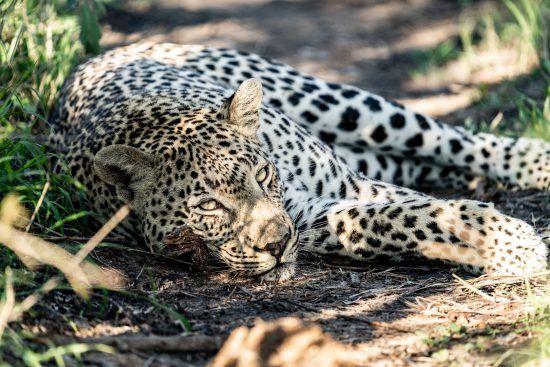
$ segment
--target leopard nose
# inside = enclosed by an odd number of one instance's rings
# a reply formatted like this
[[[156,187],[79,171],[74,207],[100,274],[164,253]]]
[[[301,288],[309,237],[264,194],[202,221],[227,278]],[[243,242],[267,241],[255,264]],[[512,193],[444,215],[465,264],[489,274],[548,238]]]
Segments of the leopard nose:
[[[288,240],[291,234],[287,232],[280,240],[266,244],[264,250],[269,252],[269,253],[275,257],[279,257],[284,251],[286,247]]]

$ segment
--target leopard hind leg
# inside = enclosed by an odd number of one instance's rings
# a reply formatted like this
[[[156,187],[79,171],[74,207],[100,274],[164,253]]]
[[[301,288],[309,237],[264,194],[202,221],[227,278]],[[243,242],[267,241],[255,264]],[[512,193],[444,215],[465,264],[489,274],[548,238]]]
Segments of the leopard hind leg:
[[[379,153],[368,149],[344,145],[335,145],[331,147],[334,153],[356,172],[366,177],[401,186],[424,190],[444,188],[467,189],[474,189],[487,178],[472,173],[464,168],[440,165],[421,158],[396,156]]]

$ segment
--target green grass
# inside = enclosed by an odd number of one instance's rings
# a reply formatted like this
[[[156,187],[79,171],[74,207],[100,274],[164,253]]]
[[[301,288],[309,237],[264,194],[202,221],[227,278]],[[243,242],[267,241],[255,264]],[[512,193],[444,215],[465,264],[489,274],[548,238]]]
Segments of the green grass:
[[[468,120],[464,123],[469,129],[478,132],[488,132],[513,137],[518,136],[522,136],[550,141],[550,86],[546,87],[545,93],[541,93],[542,101],[517,91],[519,82],[512,82],[506,83],[495,92],[487,93],[476,105],[481,109],[485,109],[491,111],[504,111],[508,116],[501,119],[500,116],[492,121],[476,121]],[[537,69],[529,79],[535,80],[536,83],[540,83],[542,71]],[[526,83],[531,83],[534,81],[529,81]]]
[[[534,299],[535,308],[534,312],[528,315],[526,324],[529,331],[530,332],[536,335],[528,348],[519,351],[515,353],[518,363],[525,366],[528,365],[544,365],[544,363],[550,363],[550,297],[539,297]]]
[[[415,77],[432,73],[441,75],[445,72],[444,67],[454,60],[461,60],[476,64],[476,57],[485,50],[504,50],[513,48],[518,50],[518,63],[533,61],[539,66],[527,76],[514,80],[504,81],[496,88],[480,84],[479,90],[481,97],[475,104],[478,109],[484,111],[501,111],[506,115],[502,121],[466,121],[467,127],[477,132],[488,132],[510,136],[522,136],[550,140],[550,0],[521,0],[515,1],[507,0],[502,2],[501,11],[483,14],[475,21],[464,21],[461,25],[459,35],[443,42],[431,49],[411,50],[409,54],[415,65],[410,74]],[[531,92],[522,92],[530,86],[535,86],[538,91],[534,97]],[[466,2],[462,7],[467,7],[470,2]]]
[[[538,294],[534,293],[531,280],[527,280],[509,285],[497,291],[502,295],[510,298],[523,299],[525,310],[525,317],[515,317],[515,323],[496,325],[490,325],[492,320],[488,320],[485,328],[480,328],[480,324],[467,326],[454,323],[436,326],[428,333],[420,331],[416,334],[428,348],[427,352],[434,361],[444,365],[459,366],[465,360],[471,361],[469,354],[492,355],[495,359],[491,365],[495,367],[500,366],[512,366],[523,367],[546,366],[550,364],[550,308],[549,283],[540,280],[536,281]],[[514,334],[524,340],[525,335],[531,337],[531,341],[513,349],[501,350],[510,341],[505,341],[508,336],[514,336]],[[495,337],[501,340],[495,345],[494,341]]]
[[[44,117],[51,106],[65,78],[72,68],[84,54],[84,49],[78,41],[78,22],[75,16],[59,16],[53,1],[5,1],[0,4],[1,23],[0,28],[0,168],[0,200],[10,193],[15,193],[30,213],[34,211],[45,187],[50,186],[29,230],[43,234],[73,234],[86,229],[86,223],[82,218],[88,213],[78,204],[84,200],[83,189],[65,172],[53,173],[51,165],[62,164],[61,160],[36,141],[33,132],[43,133],[46,125]],[[2,246],[0,250],[0,266],[2,270],[8,265],[17,268],[19,263],[15,254]]]
[[[4,343],[3,350],[9,349],[9,353],[19,357],[21,363],[17,365],[33,367],[43,366],[44,364],[48,365],[65,366],[65,362],[64,357],[70,356],[77,361],[81,361],[81,355],[87,352],[93,351],[97,351],[105,353],[113,353],[114,349],[108,346],[101,344],[85,344],[77,343],[61,346],[49,346],[40,351],[34,349],[29,347],[29,343],[33,341],[34,335],[30,333],[22,332],[15,332],[9,329],[4,337]],[[5,359],[0,359],[0,367],[15,366],[11,363],[6,362],[6,359],[13,363],[12,356]],[[7,357],[0,354],[0,358]]]
[[[537,101],[520,92],[511,102],[517,111],[517,117],[495,128],[493,132],[509,135],[520,135],[550,141],[550,2],[546,0],[522,0],[514,1],[506,0],[505,3],[514,20],[501,30],[505,34],[502,39],[519,39],[523,55],[537,54],[539,68],[533,72],[532,77],[546,87],[542,101]]]
[[[413,66],[409,73],[414,77],[431,73],[436,73],[444,66],[450,62],[465,57],[474,53],[476,47],[479,47],[481,42],[488,37],[480,36],[480,34],[486,35],[489,29],[491,29],[491,23],[486,23],[486,29],[482,31],[479,26],[468,22],[462,22],[459,27],[459,34],[455,37],[446,40],[437,45],[433,48],[429,49],[413,49],[409,51],[408,55],[411,59]],[[494,20],[486,17],[485,22]]]
[[[516,126],[514,130],[520,132],[524,136],[534,138],[538,138],[550,141],[550,87],[548,87],[545,100],[542,104],[528,97],[524,97],[519,99],[516,104],[518,111],[518,116],[515,122]]]
[[[54,172],[53,167],[57,165],[63,166],[62,158],[46,151],[39,138],[47,129],[47,116],[67,75],[71,70],[97,42],[97,34],[88,37],[81,29],[94,30],[93,15],[98,6],[94,1],[39,1],[9,0],[0,2],[0,170],[0,201],[9,193],[14,193],[30,214],[34,212],[41,197],[43,201],[28,231],[45,235],[84,235],[89,232],[87,221],[89,214],[84,208],[84,193],[81,186],[63,168]],[[0,336],[0,365],[14,365],[39,366],[45,363],[63,366],[62,355],[72,355],[76,357],[90,349],[109,351],[103,346],[93,346],[74,344],[62,347],[44,347],[31,343],[34,336],[14,323]],[[15,287],[15,298],[37,291],[43,279],[58,273],[55,269],[46,269],[40,274],[26,270],[12,251],[2,246],[0,250],[0,269],[4,269],[0,281],[3,304],[8,298],[8,288]]]
[[[450,39],[443,42],[431,49],[414,49],[409,52],[409,57],[411,58],[414,65],[411,71],[412,76],[427,74],[436,70],[442,66],[453,60],[456,60],[462,53],[463,49],[459,43],[454,39]]]
[[[82,209],[84,197],[82,186],[63,170],[61,173],[52,173],[52,164],[59,164],[60,158],[51,153],[46,152],[44,147],[30,140],[22,138],[13,140],[7,139],[0,142],[0,170],[4,173],[0,180],[0,198],[11,192],[17,194],[21,203],[30,209],[36,207],[46,185],[48,185],[42,204],[36,216],[32,229],[39,230],[41,234],[48,235],[60,234],[65,235],[77,234],[86,231],[86,224],[84,220],[78,221],[86,216],[88,212]]]
[[[45,133],[47,111],[52,105],[65,78],[84,53],[84,49],[78,40],[78,22],[75,16],[59,16],[53,1],[10,1],[0,4],[0,11],[2,15],[0,53],[0,136],[0,169],[4,173],[0,179],[0,198],[11,192],[16,193],[29,209],[33,211],[47,181],[51,184],[36,220],[45,232],[56,230],[63,231],[61,224],[81,215],[71,199],[77,197],[76,203],[83,197],[81,187],[67,174],[52,174],[52,165],[59,161],[55,155],[46,152],[45,148],[37,142],[32,132]]]
[[[514,22],[511,24],[520,35],[519,37],[522,41],[523,47],[528,48],[537,53],[543,67],[550,65],[550,26],[549,22],[550,18],[550,2],[547,0],[505,0],[504,3],[513,16]]]

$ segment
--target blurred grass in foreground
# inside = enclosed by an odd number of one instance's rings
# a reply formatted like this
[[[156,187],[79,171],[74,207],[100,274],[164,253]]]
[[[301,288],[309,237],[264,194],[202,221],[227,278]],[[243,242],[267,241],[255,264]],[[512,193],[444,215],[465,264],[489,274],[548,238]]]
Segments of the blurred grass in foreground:
[[[45,265],[49,265],[58,269],[69,283],[72,289],[86,299],[92,286],[110,289],[121,289],[126,281],[114,270],[98,266],[83,260],[116,225],[128,215],[129,209],[124,207],[95,235],[74,255],[60,247],[23,231],[29,220],[16,197],[9,195],[1,202],[0,213],[0,242],[16,254],[28,270],[34,271]],[[30,290],[19,302],[14,285],[21,285],[23,279],[7,265],[4,269],[2,300],[0,304],[0,360],[7,361],[12,365],[19,362],[29,366],[40,366],[42,362],[48,362],[53,359],[60,366],[64,366],[63,356],[71,354],[78,358],[80,354],[92,350],[112,352],[111,348],[101,345],[70,344],[63,346],[51,346],[47,348],[35,348],[29,343],[34,336],[29,331],[18,327],[10,327],[10,323],[15,323],[47,294],[62,284],[63,278],[59,276],[52,276],[38,288]],[[19,268],[19,274],[24,272]]]

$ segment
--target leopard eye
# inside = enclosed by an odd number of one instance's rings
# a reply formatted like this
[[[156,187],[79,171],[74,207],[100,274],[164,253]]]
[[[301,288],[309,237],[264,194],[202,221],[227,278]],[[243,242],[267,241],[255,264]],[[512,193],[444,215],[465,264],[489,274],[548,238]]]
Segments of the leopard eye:
[[[267,166],[262,167],[256,174],[256,179],[258,183],[262,183],[268,179],[270,171],[269,170],[269,166],[265,165]]]
[[[222,208],[222,205],[217,201],[213,199],[212,199],[201,202],[198,206],[199,208],[206,211],[210,211]]]

